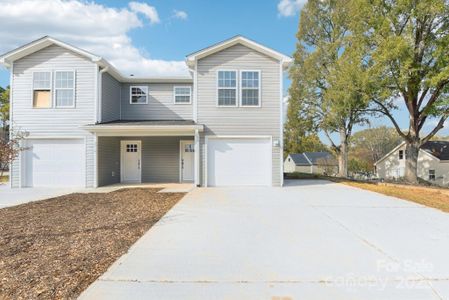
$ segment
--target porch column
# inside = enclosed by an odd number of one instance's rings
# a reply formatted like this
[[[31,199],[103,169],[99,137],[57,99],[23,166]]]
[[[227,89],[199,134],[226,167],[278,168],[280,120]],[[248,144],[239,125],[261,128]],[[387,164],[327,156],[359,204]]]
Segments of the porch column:
[[[195,130],[194,141],[194,182],[195,186],[199,186],[200,184],[200,167],[199,169],[200,163],[200,138],[198,129]]]

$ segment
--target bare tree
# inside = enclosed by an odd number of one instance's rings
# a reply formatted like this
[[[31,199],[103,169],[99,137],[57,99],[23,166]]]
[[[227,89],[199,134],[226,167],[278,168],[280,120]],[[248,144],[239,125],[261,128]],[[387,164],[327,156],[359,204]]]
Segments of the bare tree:
[[[0,177],[2,177],[4,173],[7,169],[12,163],[19,155],[23,151],[29,149],[22,145],[22,141],[28,136],[27,132],[20,131],[16,132],[12,132],[9,140],[5,137],[0,137]]]

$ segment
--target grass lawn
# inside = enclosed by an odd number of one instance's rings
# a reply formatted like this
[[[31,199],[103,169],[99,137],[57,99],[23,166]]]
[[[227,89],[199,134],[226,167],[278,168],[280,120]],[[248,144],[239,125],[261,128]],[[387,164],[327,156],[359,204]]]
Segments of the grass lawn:
[[[392,196],[417,203],[427,206],[439,209],[445,212],[449,212],[449,197],[446,190],[441,190],[437,188],[415,187],[416,188],[409,186],[403,187],[396,185],[387,185],[371,183],[355,182],[354,181],[338,180],[338,182],[351,186],[360,188],[380,193],[385,195]]]
[[[41,201],[0,209],[0,299],[60,299],[75,298],[104,272],[114,261],[127,252],[128,248],[154,224],[175,204],[183,197],[184,193],[157,193],[158,189],[124,189],[110,193],[72,194]]]
[[[296,173],[292,173],[290,174],[286,174],[286,179],[324,179],[363,189],[368,190],[414,202],[430,207],[439,209],[445,212],[449,212],[449,190],[441,188],[421,186],[409,186],[397,184],[382,184],[362,182],[355,181],[339,178],[322,176],[314,174]]]
[[[0,183],[8,182],[9,178],[9,176],[0,176]]]

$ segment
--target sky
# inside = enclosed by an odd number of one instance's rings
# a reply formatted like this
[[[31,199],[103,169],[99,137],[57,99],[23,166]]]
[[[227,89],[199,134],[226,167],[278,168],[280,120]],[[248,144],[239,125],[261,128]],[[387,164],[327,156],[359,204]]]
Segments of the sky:
[[[0,14],[0,53],[4,53],[46,35],[51,36],[105,58],[126,75],[133,74],[137,76],[166,75],[182,75],[188,73],[183,59],[190,53],[236,35],[241,35],[288,55],[294,53],[300,10],[307,0],[231,0],[223,1],[201,0],[140,0],[132,1],[98,0],[92,1],[72,0],[68,1],[58,0],[0,0],[1,9]],[[9,84],[9,71],[0,67],[0,86],[4,87]],[[372,126],[386,125],[391,126],[390,121],[383,118],[372,118]],[[407,124],[407,114],[403,111],[396,111],[401,126],[405,128]],[[290,82],[286,77],[284,86],[286,92]],[[447,135],[449,131],[445,129],[440,133]]]

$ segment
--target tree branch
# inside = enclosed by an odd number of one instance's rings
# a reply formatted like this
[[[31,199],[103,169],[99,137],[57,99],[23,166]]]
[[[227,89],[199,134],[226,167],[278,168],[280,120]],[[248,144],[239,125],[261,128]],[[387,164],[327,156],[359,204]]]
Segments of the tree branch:
[[[372,100],[382,108],[379,110],[373,110],[381,113],[388,117],[390,119],[399,135],[405,139],[407,139],[407,135],[404,134],[400,128],[398,124],[394,118],[388,110],[388,109],[384,104],[377,100]]]
[[[341,151],[340,150],[339,147],[337,147],[327,131],[328,130],[323,130],[324,133],[330,142],[331,143],[331,147],[337,152]]]
[[[445,113],[440,119],[437,125],[427,136],[422,139],[421,140],[420,146],[424,144],[430,140],[438,131],[444,127],[444,123],[446,120],[448,116],[448,113]]]

